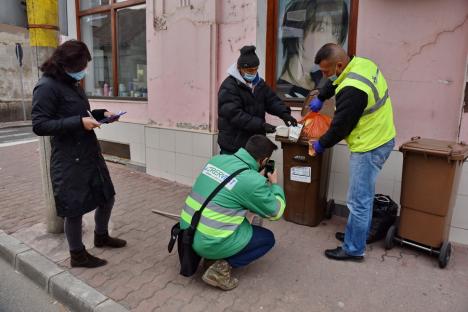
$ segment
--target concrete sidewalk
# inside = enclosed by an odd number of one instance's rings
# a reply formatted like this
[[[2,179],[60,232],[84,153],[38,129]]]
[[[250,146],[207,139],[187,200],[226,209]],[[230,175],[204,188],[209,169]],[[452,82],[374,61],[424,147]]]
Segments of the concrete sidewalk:
[[[346,311],[447,311],[468,312],[468,247],[456,245],[451,261],[446,269],[439,270],[436,259],[410,249],[397,247],[386,253],[381,243],[370,245],[365,263],[341,263],[328,260],[323,255],[323,249],[338,246],[333,234],[344,227],[344,220],[336,217],[315,228],[300,226],[284,221],[264,223],[276,234],[276,246],[267,256],[249,266],[233,273],[240,278],[239,288],[229,292],[223,292],[205,285],[200,279],[201,272],[193,278],[184,278],[178,274],[177,253],[168,254],[167,247],[170,229],[175,221],[152,213],[150,209],[159,209],[178,214],[189,188],[134,171],[123,166],[108,163],[117,192],[117,200],[111,221],[111,233],[128,240],[128,247],[118,250],[92,248],[93,214],[85,216],[85,243],[91,252],[108,260],[110,264],[98,269],[69,269],[67,246],[63,235],[46,234],[44,222],[44,202],[42,196],[37,145],[32,143],[0,148],[0,229],[21,241],[59,266],[63,271],[76,277],[102,294],[132,311]]]

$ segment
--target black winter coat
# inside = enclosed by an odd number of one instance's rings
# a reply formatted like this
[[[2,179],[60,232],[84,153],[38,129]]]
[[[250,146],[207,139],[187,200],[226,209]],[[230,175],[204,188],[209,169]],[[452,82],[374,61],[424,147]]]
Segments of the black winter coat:
[[[32,122],[34,133],[40,136],[51,136],[51,150],[50,171],[52,184],[58,217],[73,217],[82,215],[109,201],[115,194],[114,188],[96,136],[94,132],[85,130],[80,119],[88,116],[87,112],[90,108],[86,95],[73,79],[66,77],[60,80],[47,76],[43,76],[36,85],[33,92]],[[91,113],[96,120],[103,119],[105,110],[95,110]]]
[[[240,147],[244,147],[248,139],[255,134],[265,134],[264,125],[266,112],[281,118],[286,114],[290,114],[291,110],[282,101],[268,85],[261,78],[253,90],[247,85],[232,76],[228,76],[223,82],[218,93],[218,130],[219,128],[218,143],[221,148],[231,153],[235,153]]]

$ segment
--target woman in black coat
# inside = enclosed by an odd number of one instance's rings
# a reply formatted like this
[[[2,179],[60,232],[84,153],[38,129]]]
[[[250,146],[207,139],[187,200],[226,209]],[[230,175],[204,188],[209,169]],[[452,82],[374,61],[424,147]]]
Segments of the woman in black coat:
[[[110,237],[108,233],[108,225],[114,201],[115,191],[105,162],[101,153],[97,138],[93,130],[101,125],[98,121],[113,114],[104,109],[90,111],[90,107],[87,97],[78,82],[85,77],[87,64],[92,59],[87,47],[84,43],[76,40],[70,40],[59,46],[52,55],[40,68],[43,73],[42,77],[34,88],[33,97],[32,117],[33,131],[40,136],[49,136],[52,148],[50,170],[52,184],[57,212],[57,216],[64,217],[66,237],[69,245],[72,267],[97,267],[105,265],[108,261],[90,255],[86,250],[82,242],[82,215],[96,209],[95,216],[95,227],[94,246],[99,247],[112,247],[117,248],[126,246],[126,241],[116,238]]]

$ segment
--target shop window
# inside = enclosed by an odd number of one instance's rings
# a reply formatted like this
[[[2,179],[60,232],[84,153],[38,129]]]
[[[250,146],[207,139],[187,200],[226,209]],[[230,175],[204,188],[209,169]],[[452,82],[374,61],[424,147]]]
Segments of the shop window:
[[[93,59],[88,66],[88,73],[83,84],[85,91],[89,97],[115,97],[135,99],[147,99],[147,93],[146,21],[146,11],[145,0],[79,0],[77,12],[78,29],[80,29],[78,36],[80,40],[86,43],[92,55]]]
[[[277,0],[275,1],[268,1],[267,26],[266,80],[276,91],[279,96],[288,104],[292,106],[300,106],[311,90],[315,89],[325,82],[318,65],[314,64],[315,55],[319,48],[326,43],[333,42],[343,46],[351,56],[355,51],[358,0]]]

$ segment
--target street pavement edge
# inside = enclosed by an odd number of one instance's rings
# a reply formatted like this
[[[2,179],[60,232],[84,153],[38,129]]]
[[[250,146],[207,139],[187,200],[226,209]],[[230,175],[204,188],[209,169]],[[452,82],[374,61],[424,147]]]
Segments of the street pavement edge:
[[[38,286],[43,289],[52,297],[74,311],[101,312],[127,312],[129,310],[91,287],[28,246],[22,242],[0,230],[0,257],[12,266],[16,270],[31,280]]]

